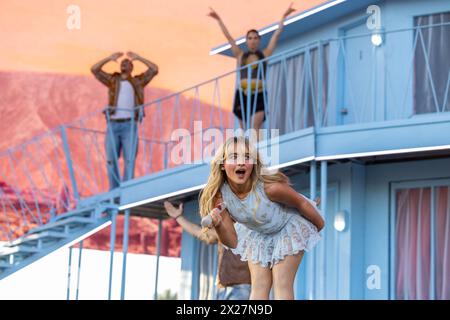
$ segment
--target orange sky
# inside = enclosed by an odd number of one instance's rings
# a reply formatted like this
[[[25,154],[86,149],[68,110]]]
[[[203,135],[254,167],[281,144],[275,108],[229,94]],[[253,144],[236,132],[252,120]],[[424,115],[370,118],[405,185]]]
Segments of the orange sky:
[[[210,49],[226,41],[215,21],[207,16],[209,6],[214,7],[222,17],[234,37],[241,37],[249,28],[261,28],[278,20],[292,0],[180,0],[176,1],[160,0],[32,0],[16,0],[12,1],[0,0],[0,36],[2,40],[0,55],[0,71],[11,71],[18,70],[73,74],[89,74],[89,67],[98,60],[116,51],[134,51],[158,64],[161,72],[152,82],[152,86],[178,91],[232,70],[235,65],[234,59],[217,55],[209,56]],[[81,10],[81,30],[70,30],[65,26],[69,15],[66,11],[70,4],[78,5]],[[294,1],[294,7],[301,11],[326,1],[312,0],[310,1]],[[108,70],[114,70],[117,66],[111,64]],[[138,71],[143,68],[136,66]]]

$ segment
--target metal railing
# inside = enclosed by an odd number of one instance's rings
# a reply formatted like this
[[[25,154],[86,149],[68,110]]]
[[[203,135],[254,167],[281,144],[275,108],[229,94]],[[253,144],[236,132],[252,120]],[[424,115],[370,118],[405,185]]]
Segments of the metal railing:
[[[139,107],[142,121],[130,121],[130,130],[135,130],[130,141],[130,150],[137,148],[137,154],[133,153],[129,160],[134,169],[127,178],[123,176],[123,157],[108,158],[105,148],[108,137],[112,137],[110,117],[100,110],[75,121],[33,138],[27,142],[0,153],[0,240],[11,240],[37,225],[43,224],[56,215],[75,207],[80,200],[109,190],[111,186],[108,173],[118,185],[124,179],[144,176],[181,164],[172,158],[179,141],[188,137],[192,142],[198,133],[204,134],[199,144],[192,143],[187,151],[191,162],[201,161],[204,155],[194,148],[202,149],[212,141],[206,133],[215,130],[222,133],[226,130],[235,128],[235,118],[230,110],[235,102],[229,97],[235,97],[242,113],[248,115],[256,110],[256,98],[252,105],[250,95],[261,94],[265,105],[266,129],[276,128],[283,134],[313,126],[322,127],[367,123],[399,119],[406,119],[422,114],[450,112],[449,94],[450,70],[444,70],[450,54],[434,44],[433,31],[449,35],[450,23],[382,32],[383,43],[378,47],[371,43],[372,33],[315,41],[277,54],[179,92],[150,102]],[[233,82],[240,83],[242,74],[249,74],[256,69],[254,92],[251,85],[233,92],[223,92],[222,86],[228,88]],[[243,117],[244,129],[252,126],[250,117]],[[175,130],[185,128],[175,141],[172,136]],[[107,166],[108,160],[114,162],[120,170]],[[439,65],[441,56],[446,54],[447,60]],[[196,127],[196,123],[201,123],[201,128]]]

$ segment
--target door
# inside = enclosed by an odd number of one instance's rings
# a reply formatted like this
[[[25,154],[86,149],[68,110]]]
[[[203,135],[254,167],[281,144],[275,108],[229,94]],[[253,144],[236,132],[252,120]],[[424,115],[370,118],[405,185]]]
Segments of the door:
[[[345,29],[344,34],[344,39],[340,45],[340,68],[343,73],[342,79],[343,83],[342,89],[343,93],[340,106],[340,110],[338,109],[338,116],[341,124],[363,123],[371,120],[373,116],[373,110],[374,74],[373,75],[374,67],[374,49],[369,35],[358,36],[369,32],[365,23],[362,23]]]

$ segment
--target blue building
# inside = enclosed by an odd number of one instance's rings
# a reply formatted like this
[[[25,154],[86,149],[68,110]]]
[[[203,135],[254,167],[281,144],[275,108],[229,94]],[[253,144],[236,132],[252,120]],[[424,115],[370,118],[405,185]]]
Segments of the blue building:
[[[279,156],[276,160],[272,157],[268,164],[288,174],[297,191],[312,198],[321,196],[321,208],[327,222],[322,241],[312,252],[305,255],[295,281],[296,299],[450,299],[450,139],[446,133],[450,130],[450,0],[375,1],[334,0],[292,17],[287,20],[276,51],[268,60],[267,74],[257,65],[261,78],[266,76],[267,104],[265,128],[279,130],[279,136],[271,133],[260,144],[260,150],[269,154],[276,149]],[[122,183],[118,189],[79,199],[77,206],[73,211],[40,226],[41,230],[53,230],[55,221],[61,229],[68,219],[92,219],[87,221],[74,221],[80,227],[67,230],[65,241],[55,241],[43,251],[24,251],[21,259],[10,258],[22,249],[5,252],[0,263],[4,276],[26,265],[26,259],[36,259],[54,249],[80,240],[85,234],[114,221],[117,211],[125,211],[125,216],[138,215],[163,219],[162,202],[167,199],[184,202],[185,216],[198,223],[198,193],[208,177],[209,165],[204,161],[174,165],[168,157],[174,144],[166,140],[157,142],[162,146],[163,169],[158,172],[146,172],[131,180]],[[181,254],[182,262],[182,283],[178,297],[186,299],[205,299],[212,296],[217,252],[213,246],[207,246],[187,234],[183,234]],[[68,184],[76,196],[80,182],[70,160],[70,144],[61,128],[62,149],[68,160]],[[221,120],[231,116],[220,110],[216,118],[207,119],[193,106],[191,120],[203,120],[203,129],[227,129]],[[177,108],[177,95],[156,101],[146,107],[161,108],[162,102]],[[262,46],[266,44],[275,28],[276,23],[260,30]],[[211,54],[230,55],[229,45],[222,45],[212,49]],[[191,89],[196,93],[205,91],[206,85],[202,84]],[[214,94],[224,76],[213,80]],[[176,127],[173,117],[166,125],[172,129]],[[240,46],[245,46],[245,37],[236,40]],[[113,199],[118,197],[121,203],[115,208]],[[139,143],[146,143],[141,135]]]
[[[449,138],[443,134],[449,128],[450,36],[450,1],[330,1],[288,19],[275,55],[270,59],[267,73],[270,128],[280,128],[280,162],[300,193],[311,195],[321,194],[327,223],[323,242],[303,259],[296,282],[296,293],[298,299],[450,299],[450,272],[448,239],[450,223]],[[262,45],[267,44],[275,24],[260,30]],[[182,254],[197,249],[186,237],[183,241]],[[228,44],[213,49],[211,53],[231,55]],[[186,272],[198,269],[195,264],[185,264]],[[243,46],[246,38],[241,38],[236,41]]]

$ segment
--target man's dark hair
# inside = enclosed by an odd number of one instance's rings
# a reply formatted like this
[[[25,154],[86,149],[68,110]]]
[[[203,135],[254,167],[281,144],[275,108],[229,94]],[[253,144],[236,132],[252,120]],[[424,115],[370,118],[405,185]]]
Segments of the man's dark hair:
[[[130,62],[133,66],[132,60],[128,59],[130,58],[126,58],[122,60],[121,63],[125,62],[126,61]]]

